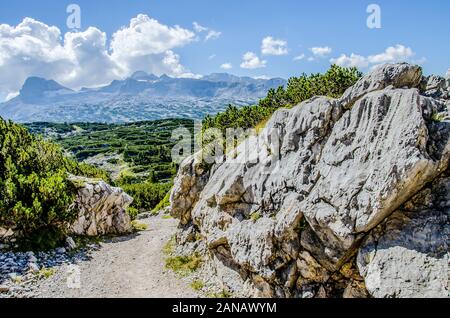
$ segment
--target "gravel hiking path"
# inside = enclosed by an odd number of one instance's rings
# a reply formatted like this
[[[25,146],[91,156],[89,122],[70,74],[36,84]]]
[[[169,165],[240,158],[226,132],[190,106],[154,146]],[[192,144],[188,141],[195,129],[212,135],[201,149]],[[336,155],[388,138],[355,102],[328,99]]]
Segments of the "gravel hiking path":
[[[163,219],[161,215],[138,221],[148,225],[148,229],[133,235],[111,239],[101,243],[99,248],[91,252],[90,259],[79,263],[81,288],[69,288],[67,282],[69,265],[64,265],[56,269],[56,273],[36,286],[38,297],[53,298],[181,298],[195,298],[200,297],[185,281],[176,276],[172,271],[165,269],[165,256],[162,250],[164,246],[174,234],[176,230],[177,222],[173,219]]]

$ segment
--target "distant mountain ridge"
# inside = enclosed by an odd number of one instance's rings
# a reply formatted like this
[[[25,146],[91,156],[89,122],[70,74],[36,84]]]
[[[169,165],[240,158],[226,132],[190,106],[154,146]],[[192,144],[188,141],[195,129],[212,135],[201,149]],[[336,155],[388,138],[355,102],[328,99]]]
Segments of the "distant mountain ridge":
[[[228,104],[234,104],[240,106],[253,104],[266,95],[268,89],[286,85],[286,80],[280,78],[268,79],[256,79],[249,77],[240,77],[225,73],[215,73],[198,79],[188,78],[173,78],[166,75],[158,76],[139,71],[128,78],[121,80],[114,80],[108,85],[96,88],[83,88],[78,92],[65,87],[55,81],[37,77],[31,77],[26,80],[18,96],[0,105],[0,116],[19,122],[34,122],[38,121],[57,122],[126,122],[179,117],[201,119],[207,114],[214,114],[226,108]]]

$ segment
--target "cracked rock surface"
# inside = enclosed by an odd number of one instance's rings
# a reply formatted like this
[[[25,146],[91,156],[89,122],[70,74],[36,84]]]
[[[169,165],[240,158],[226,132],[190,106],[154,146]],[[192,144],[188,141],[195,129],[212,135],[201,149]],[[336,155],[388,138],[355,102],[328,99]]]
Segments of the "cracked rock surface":
[[[201,251],[210,262],[211,276],[218,276],[222,284],[236,294],[244,296],[293,297],[448,297],[449,180],[448,175],[450,122],[448,106],[449,81],[438,77],[423,78],[419,67],[404,63],[385,65],[364,76],[339,99],[315,97],[290,109],[280,109],[274,114],[261,135],[249,137],[221,162],[206,169],[197,154],[183,161],[171,197],[172,215],[180,219],[180,231],[195,231],[204,243]],[[178,242],[187,246],[188,242]]]

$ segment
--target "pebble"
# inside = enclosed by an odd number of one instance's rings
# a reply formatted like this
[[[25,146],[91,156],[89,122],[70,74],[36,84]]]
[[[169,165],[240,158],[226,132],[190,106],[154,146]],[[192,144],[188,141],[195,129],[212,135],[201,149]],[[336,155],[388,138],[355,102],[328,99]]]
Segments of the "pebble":
[[[8,275],[11,280],[15,280],[19,278],[21,276],[19,275],[15,272],[11,272],[13,273],[9,273]]]
[[[31,262],[29,263],[28,264],[28,271],[33,272],[38,272],[39,270],[38,264],[37,266],[35,263]]]
[[[50,268],[67,263],[79,262],[86,258],[85,249],[81,249],[76,255],[70,256],[66,253],[72,245],[67,244],[66,248],[62,247],[46,252],[22,252],[0,251],[0,298],[10,297],[19,298],[24,298],[37,297],[36,292],[33,288],[39,278],[35,275],[42,268]],[[69,239],[65,243],[71,243]],[[76,243],[72,240],[74,244]]]
[[[8,286],[4,285],[0,285],[0,293],[5,293],[9,292],[10,288]]]
[[[57,248],[56,251],[57,254],[62,254],[66,253],[66,249],[63,247],[59,247],[61,248]]]
[[[142,213],[137,216],[137,220],[142,220],[150,218],[152,215],[153,214],[149,212],[145,212],[143,213]]]

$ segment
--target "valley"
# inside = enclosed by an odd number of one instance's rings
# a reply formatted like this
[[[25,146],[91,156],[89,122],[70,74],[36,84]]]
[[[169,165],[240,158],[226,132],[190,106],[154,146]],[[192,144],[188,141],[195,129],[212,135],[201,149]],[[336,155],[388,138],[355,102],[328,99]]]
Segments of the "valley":
[[[171,119],[155,121],[138,122],[127,124],[106,124],[84,123],[63,124],[47,123],[33,123],[24,125],[30,132],[57,143],[62,147],[67,154],[76,160],[96,167],[107,172],[112,183],[123,188],[136,199],[132,207],[142,211],[148,211],[154,209],[159,202],[164,199],[171,187],[172,181],[177,171],[177,165],[172,162],[171,151],[177,141],[171,139],[173,130],[181,127],[188,129],[193,133],[194,127],[194,121],[187,119]]]

